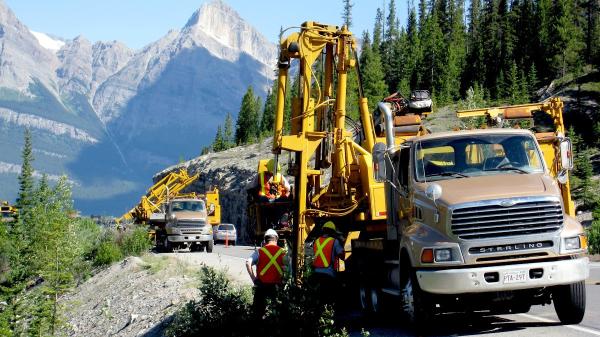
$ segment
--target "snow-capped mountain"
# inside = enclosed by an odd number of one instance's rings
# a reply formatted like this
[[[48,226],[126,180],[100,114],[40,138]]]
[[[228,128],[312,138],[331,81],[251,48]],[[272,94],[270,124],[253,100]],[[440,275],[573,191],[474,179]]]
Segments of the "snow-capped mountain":
[[[0,154],[0,165],[19,165],[23,128],[30,128],[34,137],[35,169],[51,175],[68,174],[76,184],[75,191],[76,205],[87,211],[115,213],[131,206],[150,183],[152,173],[165,166],[177,162],[179,158],[196,156],[202,147],[212,140],[216,126],[223,122],[226,112],[237,113],[242,96],[250,84],[259,93],[264,93],[271,83],[276,59],[276,48],[223,1],[215,0],[201,6],[181,29],[168,32],[164,37],[135,52],[118,41],[92,43],[81,35],[69,40],[31,31],[17,19],[10,9],[0,0]],[[0,171],[0,199],[13,199],[16,192],[16,175],[13,170]]]

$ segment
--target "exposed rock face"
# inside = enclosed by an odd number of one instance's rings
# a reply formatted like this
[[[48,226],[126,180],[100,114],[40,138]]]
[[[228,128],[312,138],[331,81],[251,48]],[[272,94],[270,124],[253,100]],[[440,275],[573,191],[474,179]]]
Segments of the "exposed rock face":
[[[79,36],[68,42],[58,51],[57,55],[62,64],[57,70],[58,82],[61,92],[71,93],[72,92],[85,94],[90,91],[90,87],[92,76],[92,66],[91,62],[92,56],[92,46],[90,42],[82,36]]]
[[[105,42],[98,41],[92,47],[92,56],[91,65],[93,70],[90,89],[89,97],[95,97],[95,94],[99,86],[105,82],[109,77],[115,74],[123,68],[131,59],[135,52],[119,41]]]
[[[170,172],[186,168],[189,174],[200,174],[199,178],[185,192],[203,193],[212,186],[218,187],[220,192],[220,200],[223,223],[232,223],[238,226],[240,239],[249,239],[253,229],[248,228],[248,222],[246,213],[247,203],[247,195],[246,190],[249,184],[255,179],[259,160],[271,157],[272,137],[258,144],[237,147],[221,152],[208,154],[168,168],[155,175],[153,179],[156,182]]]
[[[54,94],[58,93],[54,85],[54,70],[58,64],[56,57],[52,52],[42,47],[34,36],[30,32],[27,27],[20,22],[13,13],[2,0],[0,0],[0,87],[13,89],[20,92],[26,92],[30,83],[35,79],[45,84]]]
[[[24,114],[20,114],[8,109],[0,108],[0,119],[8,123],[28,128],[32,130],[39,129],[58,136],[65,136],[77,141],[88,143],[97,143],[99,140],[93,137],[85,131],[64,123],[57,122],[32,115]]]
[[[220,0],[217,0],[212,2],[204,4],[188,21],[181,33],[192,36],[193,40],[202,45],[214,55],[222,59],[226,59],[230,61],[236,61],[241,53],[252,55],[255,59],[268,66],[268,70],[271,70],[277,55],[277,49],[250,25],[241,18],[237,12]]]

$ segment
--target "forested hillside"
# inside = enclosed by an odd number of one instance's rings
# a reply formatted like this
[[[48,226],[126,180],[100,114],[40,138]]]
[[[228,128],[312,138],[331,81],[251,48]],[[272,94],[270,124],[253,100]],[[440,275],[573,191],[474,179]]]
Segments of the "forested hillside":
[[[438,108],[465,98],[478,98],[487,104],[517,104],[539,99],[537,91],[557,78],[562,85],[578,85],[573,80],[591,72],[600,65],[600,4],[593,0],[475,0],[468,2],[456,0],[420,0],[418,4],[410,2],[407,22],[400,23],[396,1],[391,0],[385,8],[377,8],[372,31],[362,31],[360,60],[361,82],[371,109],[384,97],[397,91],[406,96],[414,89],[426,89],[430,91]],[[240,109],[237,125],[235,137],[229,120],[216,136],[214,150],[220,151],[237,144],[245,144],[270,133],[275,107],[275,83],[263,106],[251,88],[247,91]],[[347,108],[349,117],[358,118],[358,108],[356,103],[358,82],[355,73],[349,73]],[[344,0],[343,22],[352,29],[352,3]],[[593,74],[586,81],[597,82]],[[593,136],[591,130],[583,130],[589,137]],[[600,91],[591,83],[591,91]],[[297,80],[291,80],[292,90]]]

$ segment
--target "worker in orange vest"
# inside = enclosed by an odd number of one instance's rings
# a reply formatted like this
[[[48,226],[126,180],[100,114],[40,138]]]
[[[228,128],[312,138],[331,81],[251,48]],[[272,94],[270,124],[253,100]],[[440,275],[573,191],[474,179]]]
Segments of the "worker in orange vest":
[[[321,232],[321,236],[316,239],[313,244],[313,251],[314,255],[312,264],[313,270],[311,277],[311,282],[316,289],[322,294],[325,300],[334,298],[338,287],[337,274],[338,260],[344,258],[344,249],[340,241],[337,237],[337,232],[335,224],[331,221],[327,221],[322,227]]]
[[[281,201],[289,197],[290,189],[290,184],[281,173],[281,167],[277,164],[277,171],[275,171],[275,161],[272,159],[267,162],[267,171],[259,172],[258,180],[259,196],[263,201],[273,201],[277,200]]]
[[[276,231],[272,229],[268,229],[264,235],[264,245],[253,253],[246,261],[246,268],[251,278],[255,285],[254,290],[254,312],[260,319],[264,315],[266,307],[266,302],[268,298],[274,298],[277,292],[279,287],[283,282],[286,256],[285,250],[277,245],[278,239],[278,235]],[[255,265],[256,271],[253,269]]]

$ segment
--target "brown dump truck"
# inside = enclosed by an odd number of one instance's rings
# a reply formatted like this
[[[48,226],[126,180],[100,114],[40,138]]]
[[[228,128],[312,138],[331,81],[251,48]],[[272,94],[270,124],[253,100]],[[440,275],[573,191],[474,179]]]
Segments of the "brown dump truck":
[[[377,143],[373,152],[377,179],[386,183],[387,219],[387,239],[354,242],[353,252],[372,262],[362,270],[364,275],[381,275],[362,282],[361,297],[363,307],[378,311],[383,294],[399,296],[403,310],[415,321],[421,321],[438,312],[461,310],[488,310],[494,313],[525,313],[534,305],[553,303],[560,321],[565,324],[579,323],[584,316],[586,291],[584,282],[589,273],[585,230],[575,218],[568,183],[568,172],[572,167],[571,145],[562,125],[562,103],[557,99],[549,103],[526,105],[518,119],[532,119],[535,112],[555,116],[554,130],[539,132],[535,129],[501,128],[515,108],[501,108],[473,111],[472,116],[487,116],[490,128],[423,135],[409,139],[400,145]],[[379,105],[388,120],[392,119],[389,109],[384,105]]]

